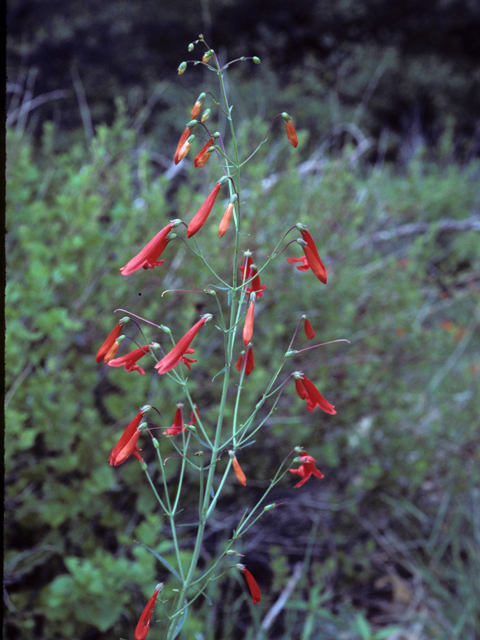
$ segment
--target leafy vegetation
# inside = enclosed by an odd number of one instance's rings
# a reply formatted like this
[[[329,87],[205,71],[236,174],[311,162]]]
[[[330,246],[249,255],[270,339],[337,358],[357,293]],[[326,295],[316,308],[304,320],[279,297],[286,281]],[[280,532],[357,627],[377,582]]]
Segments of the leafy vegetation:
[[[480,632],[478,608],[479,386],[480,257],[478,227],[480,165],[474,160],[462,166],[451,161],[455,150],[448,129],[437,147],[437,157],[420,145],[406,154],[403,166],[361,163],[353,146],[313,151],[305,131],[298,127],[302,162],[292,157],[286,140],[271,131],[271,145],[245,173],[245,209],[252,232],[245,242],[260,265],[285,231],[284,215],[319,230],[321,253],[329,273],[329,285],[318,300],[306,283],[310,274],[299,272],[284,259],[299,252],[293,244],[276,262],[275,277],[265,281],[269,295],[256,306],[255,369],[245,388],[245,401],[253,403],[275,346],[286,346],[300,315],[307,312],[321,341],[348,337],[351,346],[329,345],[294,360],[338,408],[338,416],[305,416],[293,388],[284,391],[278,410],[241,461],[255,493],[294,445],[307,445],[326,478],[300,495],[287,484],[276,490],[273,501],[286,503],[262,520],[262,536],[253,528],[238,550],[254,559],[266,602],[262,612],[251,610],[235,578],[226,578],[185,623],[185,636],[213,640],[220,637],[314,639],[399,637],[419,628],[423,638],[475,639]],[[126,464],[119,472],[107,465],[113,434],[146,402],[161,403],[168,421],[179,398],[166,380],[153,380],[147,399],[141,377],[95,365],[94,354],[120,316],[109,313],[116,306],[186,331],[204,310],[204,294],[161,293],[169,289],[196,289],[195,269],[180,242],[171,242],[165,254],[170,268],[121,279],[118,271],[171,217],[188,219],[205,198],[205,185],[216,179],[208,164],[201,180],[186,159],[176,176],[160,168],[158,137],[141,135],[125,104],[119,100],[112,126],[99,125],[89,146],[77,132],[59,142],[54,124],[45,124],[40,146],[20,128],[8,132],[7,252],[6,539],[7,637],[44,639],[122,637],[134,625],[152,586],[166,571],[144,544],[168,561],[171,550],[168,533],[136,465]],[[193,376],[202,419],[208,421],[211,402],[203,376],[222,367],[216,347],[221,338],[212,333],[211,343],[200,346]],[[246,142],[264,124],[259,96],[250,98],[256,114],[239,134]],[[263,617],[291,581],[292,593],[277,617],[267,623]],[[225,244],[212,243],[211,259],[219,273],[225,272]],[[238,522],[227,493],[221,509],[222,529]],[[212,526],[203,560],[206,565],[222,534]],[[176,139],[163,137],[160,153],[172,157]],[[190,532],[186,526],[181,552],[190,554]],[[173,459],[164,469],[174,479],[177,465]],[[183,186],[183,169],[197,192]],[[163,340],[152,327],[147,340]],[[238,90],[247,96],[252,85],[246,82]],[[202,230],[214,238],[216,226]],[[143,339],[133,326],[128,335]]]

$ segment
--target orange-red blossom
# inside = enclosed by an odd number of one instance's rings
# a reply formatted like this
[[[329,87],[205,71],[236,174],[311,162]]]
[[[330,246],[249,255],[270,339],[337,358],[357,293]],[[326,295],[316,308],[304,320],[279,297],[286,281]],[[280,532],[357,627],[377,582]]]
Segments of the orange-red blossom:
[[[322,473],[315,466],[315,460],[312,456],[308,455],[304,452],[295,462],[300,462],[302,463],[298,469],[288,469],[293,474],[297,474],[303,479],[295,485],[294,488],[298,488],[302,486],[312,475],[320,479],[324,477]]]
[[[158,349],[159,345],[156,343],[151,343],[135,350],[123,356],[109,361],[107,366],[116,367],[125,366],[126,371],[130,372],[133,371],[137,371],[144,376],[145,370],[135,363],[147,353],[152,350]]]
[[[284,119],[286,128],[287,137],[291,145],[296,148],[298,144],[298,140],[295,128],[291,118],[286,112],[282,112],[282,118]]]
[[[142,461],[137,444],[137,441],[141,431],[138,428],[143,415],[151,408],[150,405],[145,405],[126,428],[118,442],[115,446],[108,460],[112,466],[120,466],[131,454],[141,461]]]
[[[159,583],[155,588],[154,592],[152,596],[145,607],[140,617],[139,621],[135,630],[135,634],[134,636],[135,640],[145,640],[146,637],[149,631],[150,622],[153,615],[156,601],[158,594],[163,588],[163,583]]]
[[[183,431],[185,431],[187,425],[184,424],[183,413],[183,404],[178,402],[177,407],[175,414],[173,425],[162,432],[162,435],[176,436]],[[195,405],[195,412],[193,409],[191,412],[189,425],[193,425],[197,419],[198,412]]]
[[[191,353],[190,344],[202,326],[213,317],[211,314],[205,314],[179,341],[172,350],[161,359],[155,366],[159,375],[164,374],[176,367],[181,361],[185,361],[184,356],[185,353]]]
[[[302,247],[305,254],[305,258],[287,258],[287,262],[291,263],[300,262],[303,263],[297,267],[298,270],[305,271],[310,268],[314,274],[323,284],[327,284],[327,271],[319,255],[314,241],[304,224],[299,223],[295,226],[302,233],[302,240],[298,239],[297,241]]]
[[[96,362],[98,363],[102,362],[107,354],[112,348],[120,334],[124,325],[129,321],[129,317],[125,317],[120,320],[116,326],[111,332],[106,339],[98,351],[96,357]]]
[[[243,341],[246,348],[251,341],[253,336],[254,314],[256,294],[251,292],[249,306],[247,312],[243,332]]]
[[[211,153],[206,151],[211,148],[212,148],[214,143],[211,137],[206,144],[202,148],[193,161],[196,168],[200,168],[204,166],[208,161],[210,157]]]
[[[246,477],[233,451],[229,451],[229,455],[232,461],[232,465],[234,470],[235,475],[238,481],[244,486],[246,486]]]
[[[317,406],[326,413],[334,415],[337,413],[334,406],[323,397],[312,382],[300,372],[296,372],[293,374],[295,381],[295,385],[297,393],[302,400],[307,400],[307,410],[312,413],[314,409]]]
[[[304,321],[304,329],[306,337],[310,340],[314,338],[315,336],[315,332],[309,319],[305,316],[303,317]]]
[[[167,237],[171,230],[181,224],[181,220],[177,219],[172,221],[155,235],[139,253],[120,269],[122,275],[127,276],[141,269],[152,269],[156,266],[161,266],[165,260],[158,260],[171,239]]]
[[[244,282],[251,281],[245,286],[245,290],[248,294],[254,292],[258,298],[263,297],[263,293],[267,286],[260,283],[260,278],[257,267],[253,262],[253,259],[250,251],[246,251],[244,255],[246,256],[245,265],[241,265],[239,268],[242,274],[242,281]]]
[[[246,351],[241,354],[237,360],[235,367],[237,371],[241,371],[244,366],[245,368],[245,375],[248,376],[253,370],[255,366],[254,361],[254,354],[252,345],[251,344],[247,347]]]
[[[234,566],[236,566],[244,575],[246,579],[252,598],[252,603],[255,604],[261,602],[261,593],[258,585],[255,579],[248,569],[247,570],[244,564],[238,564]]]
[[[190,222],[187,229],[187,237],[189,238],[196,234],[205,223],[213,207],[221,187],[221,181],[218,181],[214,188]]]
[[[198,122],[194,119],[187,123],[186,127],[182,133],[177,146],[174,156],[174,163],[178,164],[188,152],[190,148],[190,146],[187,141],[189,139],[192,130],[197,123]]]

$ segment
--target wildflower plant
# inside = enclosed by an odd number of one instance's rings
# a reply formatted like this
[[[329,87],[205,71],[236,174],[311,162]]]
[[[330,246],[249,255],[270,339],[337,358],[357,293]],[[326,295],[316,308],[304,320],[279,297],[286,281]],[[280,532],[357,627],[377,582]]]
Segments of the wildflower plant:
[[[233,546],[266,512],[278,506],[264,504],[272,488],[282,482],[288,484],[289,472],[302,478],[293,488],[300,488],[310,477],[323,478],[312,457],[300,445],[290,452],[278,452],[278,458],[283,460],[261,499],[242,515],[225,546],[207,566],[198,565],[207,525],[218,504],[223,488],[232,483],[242,492],[250,481],[241,467],[243,449],[254,445],[254,439],[276,409],[283,394],[293,394],[293,385],[310,413],[317,409],[333,415],[337,412],[303,372],[290,370],[291,356],[323,345],[312,345],[299,351],[292,349],[301,325],[309,341],[314,339],[315,331],[307,317],[300,314],[286,353],[272,354],[274,369],[255,406],[245,407],[242,396],[247,376],[255,377],[254,341],[259,319],[255,318],[255,309],[269,293],[269,285],[260,281],[267,280],[268,269],[290,244],[302,246],[304,257],[287,258],[289,263],[301,262],[297,269],[304,271],[314,287],[327,284],[327,273],[312,235],[304,224],[297,222],[273,245],[265,248],[263,260],[249,250],[243,207],[255,206],[242,198],[241,170],[266,141],[267,134],[278,119],[284,121],[289,143],[297,148],[298,140],[292,118],[286,112],[276,115],[257,147],[244,156],[237,145],[234,120],[226,89],[224,76],[231,64],[240,61],[261,62],[257,57],[244,57],[221,65],[215,53],[201,36],[187,48],[203,47],[200,58],[181,63],[177,69],[180,76],[188,67],[201,65],[218,76],[219,94],[201,93],[195,101],[173,156],[176,165],[195,147],[199,148],[193,164],[200,172],[207,162],[217,162],[218,176],[214,185],[205,184],[206,198],[196,213],[185,212],[187,220],[175,219],[158,232],[120,270],[119,277],[135,278],[138,269],[166,270],[178,244],[182,243],[205,266],[205,279],[198,283],[211,307],[182,337],[164,325],[123,310],[128,315],[119,321],[98,351],[97,360],[111,367],[125,367],[125,373],[170,377],[178,391],[177,408],[151,405],[131,408],[129,416],[135,415],[113,448],[109,461],[111,465],[140,464],[160,509],[169,524],[175,566],[151,549],[159,563],[163,581],[156,586],[139,620],[135,633],[136,640],[144,640],[151,626],[157,636],[170,640],[179,636],[191,604],[199,598],[208,598],[209,583],[220,580],[227,571],[235,570],[243,574],[254,604],[261,603],[261,593],[255,577],[248,568],[248,557],[242,564],[232,564],[232,557],[239,556]],[[217,330],[223,335],[224,368],[213,376],[220,382],[215,424],[203,419],[197,408],[195,394],[188,382],[201,366],[201,342]],[[187,561],[181,551],[182,533],[180,516],[187,478],[192,473],[198,480],[198,516],[194,546]],[[210,223],[210,217],[219,221],[218,243],[228,234],[235,237],[232,253],[224,258],[231,272],[228,279],[216,273],[208,261],[206,247],[202,247],[202,228]],[[210,114],[224,113],[228,123],[226,139],[211,127]],[[141,455],[148,448],[153,448],[160,472],[158,484],[153,481],[154,471]],[[171,457],[181,458],[180,469],[174,481],[168,482],[165,467]],[[301,465],[298,469],[288,469],[290,456]],[[300,238],[286,239],[292,233],[299,232]]]

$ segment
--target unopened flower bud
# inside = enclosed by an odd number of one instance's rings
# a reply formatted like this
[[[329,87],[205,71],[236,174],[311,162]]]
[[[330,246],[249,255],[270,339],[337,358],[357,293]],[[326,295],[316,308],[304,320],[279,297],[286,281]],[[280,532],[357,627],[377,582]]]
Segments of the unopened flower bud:
[[[160,325],[160,327],[159,327],[164,333],[171,334],[171,329],[168,327],[164,325]]]
[[[261,63],[261,60],[256,56],[255,55],[252,59],[254,63],[258,65],[259,64]]]
[[[155,449],[159,449],[160,445],[158,440],[156,438],[152,438],[152,442]]]
[[[206,63],[207,62],[212,58],[214,51],[212,50],[206,51],[202,58],[202,62]]]
[[[143,471],[147,471],[147,465],[143,460],[141,463],[141,467]]]
[[[191,111],[191,119],[196,119],[199,114],[206,96],[206,94],[202,92],[198,97]]]
[[[273,504],[270,504],[264,507],[264,511],[268,511],[271,510],[277,506],[275,503],[271,503]]]
[[[182,62],[179,66],[177,70],[178,74],[178,75],[182,75],[185,71],[187,67],[187,63],[186,62]]]
[[[207,108],[203,113],[201,117],[201,122],[204,122],[208,120],[211,114],[211,109],[209,108]]]
[[[194,43],[190,43],[188,46],[188,50],[189,52],[193,51],[194,47]]]

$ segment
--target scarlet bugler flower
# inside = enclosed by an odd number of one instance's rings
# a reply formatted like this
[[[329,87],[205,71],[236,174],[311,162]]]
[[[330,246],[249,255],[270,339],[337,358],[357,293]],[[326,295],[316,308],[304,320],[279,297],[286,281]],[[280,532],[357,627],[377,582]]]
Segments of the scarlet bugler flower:
[[[185,431],[187,426],[192,425],[196,422],[196,416],[194,411],[191,412],[189,425],[184,424],[182,403],[178,403],[176,413],[175,411],[174,421],[173,425],[162,432],[162,435],[176,436],[183,431]]]
[[[308,340],[312,340],[315,336],[315,332],[309,319],[305,316],[303,316],[304,322],[304,328],[305,334]]]
[[[286,128],[287,137],[291,145],[296,148],[298,144],[298,140],[295,128],[291,118],[286,112],[282,113],[282,118],[284,119]]]
[[[192,109],[190,114],[191,120],[196,119],[198,115],[199,115],[206,96],[206,94],[202,92],[198,97]]]
[[[189,238],[196,234],[205,223],[212,209],[221,187],[221,182],[219,181],[195,215],[192,219],[187,228],[187,237]]]
[[[251,280],[245,287],[245,291],[248,293],[255,293],[258,298],[263,297],[263,291],[268,287],[265,285],[261,285],[257,268],[253,261],[250,251],[246,251],[245,254],[246,257],[245,264],[238,267],[242,274],[242,281],[245,282]]]
[[[143,415],[151,408],[150,405],[145,405],[126,428],[118,442],[115,446],[108,460],[112,466],[118,466],[124,462],[131,454],[141,461],[143,460],[138,452],[139,450],[136,444],[141,431],[138,428]]]
[[[255,604],[261,602],[261,593],[257,583],[255,579],[248,569],[247,570],[244,564],[238,564],[234,566],[236,566],[244,575],[246,579],[252,598],[252,603]]]
[[[296,372],[293,374],[295,381],[295,385],[297,393],[302,400],[307,400],[307,409],[311,414],[316,406],[317,406],[326,413],[334,415],[337,413],[334,406],[323,397],[312,382],[300,372]]]
[[[198,122],[194,119],[187,123],[186,127],[182,133],[177,146],[174,156],[174,163],[178,164],[183,157],[185,157],[186,153],[180,157],[180,151],[184,150],[184,146],[191,134],[191,131]]]
[[[210,157],[211,153],[207,153],[207,149],[211,148],[214,143],[211,137],[206,144],[202,148],[193,161],[196,168],[200,168],[204,166],[208,161]]]
[[[305,225],[299,223],[296,226],[302,235],[302,240],[298,239],[297,241],[302,247],[306,256],[302,258],[287,258],[287,263],[293,263],[298,262],[303,263],[295,268],[301,271],[307,271],[310,267],[314,274],[323,284],[327,284],[327,272],[319,255],[314,241],[307,229]]]
[[[234,210],[234,206],[238,196],[235,193],[231,198],[228,204],[224,214],[220,223],[218,231],[219,237],[221,237],[225,234],[229,227]]]
[[[121,332],[124,325],[130,320],[126,317],[121,319],[115,327],[108,336],[98,351],[96,357],[96,362],[99,363],[104,360],[105,356],[110,350],[119,336]]]
[[[324,477],[322,473],[315,466],[315,459],[311,456],[306,454],[306,452],[298,458],[298,461],[302,463],[298,469],[288,469],[293,474],[298,474],[303,479],[295,485],[294,488],[298,488],[302,486],[312,475],[320,479]]]
[[[141,269],[152,269],[156,266],[161,266],[165,260],[158,260],[158,259],[170,241],[167,237],[171,230],[181,224],[181,220],[177,219],[172,221],[155,235],[139,253],[120,269],[122,275],[127,276]]]
[[[241,370],[245,365],[245,375],[248,376],[253,371],[254,367],[254,354],[252,345],[250,344],[247,348],[245,352],[242,353],[237,360],[235,367],[237,371],[241,371]]]
[[[172,350],[161,359],[155,366],[159,375],[166,373],[178,365],[182,360],[185,361],[184,356],[185,353],[191,353],[190,349],[190,344],[202,326],[213,317],[211,314],[206,314],[182,337]]]
[[[243,332],[243,341],[246,348],[249,344],[253,336],[254,316],[256,294],[251,292],[249,306],[247,312]]]
[[[123,356],[114,359],[108,362],[108,366],[117,367],[125,366],[126,371],[130,372],[133,371],[137,371],[144,376],[145,370],[135,363],[149,351],[160,348],[157,343],[151,343],[135,350]]]
[[[233,451],[229,451],[229,455],[232,461],[232,465],[234,470],[235,475],[238,481],[244,486],[246,486],[246,477]]]
[[[135,634],[134,636],[135,640],[145,640],[146,637],[149,631],[150,622],[153,615],[156,601],[158,594],[163,588],[163,583],[159,583],[155,588],[152,596],[145,607],[140,617],[139,621],[135,630]]]

